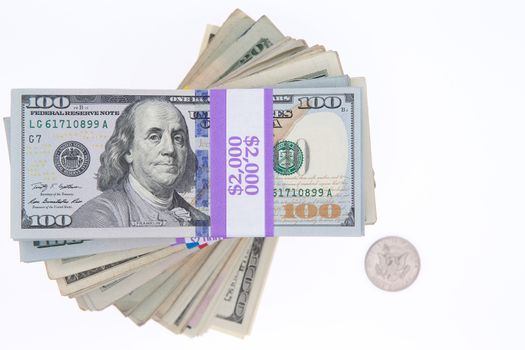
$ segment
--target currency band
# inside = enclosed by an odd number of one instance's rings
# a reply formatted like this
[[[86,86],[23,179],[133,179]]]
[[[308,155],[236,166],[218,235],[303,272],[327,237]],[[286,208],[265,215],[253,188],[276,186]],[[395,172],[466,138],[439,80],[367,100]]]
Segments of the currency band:
[[[210,187],[211,235],[215,237],[239,237],[274,236],[273,171],[273,97],[272,89],[232,89],[228,90],[210,90]]]

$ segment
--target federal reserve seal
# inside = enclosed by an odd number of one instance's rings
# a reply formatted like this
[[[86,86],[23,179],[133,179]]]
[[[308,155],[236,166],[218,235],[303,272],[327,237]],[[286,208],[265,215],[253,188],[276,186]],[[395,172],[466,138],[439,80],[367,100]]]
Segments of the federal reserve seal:
[[[276,172],[281,175],[291,175],[295,173],[299,170],[303,163],[303,152],[297,143],[289,141],[284,140],[279,142],[274,146],[273,167]]]
[[[55,151],[53,159],[56,169],[62,174],[69,177],[75,177],[84,173],[90,165],[90,155],[88,149],[82,144],[76,141],[68,141],[61,144]]]
[[[402,238],[394,236],[389,236],[378,240],[371,246],[366,255],[365,262],[365,269],[369,279],[375,286],[386,291],[398,291],[406,288],[414,282],[418,275],[420,268],[420,259],[417,251],[413,245],[408,241]]]

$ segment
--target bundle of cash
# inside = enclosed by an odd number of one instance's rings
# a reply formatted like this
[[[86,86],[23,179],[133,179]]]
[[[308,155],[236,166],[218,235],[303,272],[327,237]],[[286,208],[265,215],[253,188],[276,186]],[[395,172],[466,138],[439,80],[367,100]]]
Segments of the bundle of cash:
[[[241,337],[249,333],[279,236],[362,236],[365,224],[374,224],[376,213],[365,78],[350,78],[343,73],[337,53],[320,45],[308,46],[305,41],[284,36],[265,15],[256,21],[237,9],[219,26],[207,25],[198,58],[176,90],[13,90],[11,118],[4,119],[9,138],[12,174],[11,237],[19,241],[22,262],[44,261],[49,278],[56,281],[61,294],[75,299],[82,310],[102,310],[112,305],[139,326],[152,319],[173,332],[197,337],[212,328]],[[248,128],[262,131],[258,137],[245,132]]]

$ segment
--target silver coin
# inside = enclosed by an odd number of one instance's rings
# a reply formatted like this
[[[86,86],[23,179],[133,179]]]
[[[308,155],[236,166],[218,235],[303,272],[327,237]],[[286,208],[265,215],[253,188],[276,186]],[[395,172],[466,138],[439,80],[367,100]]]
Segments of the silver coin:
[[[369,249],[366,255],[365,262],[365,269],[369,279],[374,285],[383,290],[388,291],[397,291],[405,289],[413,283],[416,279],[420,270],[420,258],[416,249],[408,240],[395,236],[389,236],[380,239],[373,244]]]

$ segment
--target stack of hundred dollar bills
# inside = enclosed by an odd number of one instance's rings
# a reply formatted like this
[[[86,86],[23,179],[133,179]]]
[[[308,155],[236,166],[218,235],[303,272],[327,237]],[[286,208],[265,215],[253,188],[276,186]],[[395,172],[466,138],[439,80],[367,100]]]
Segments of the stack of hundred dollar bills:
[[[75,299],[82,310],[100,311],[113,306],[138,326],[153,320],[175,333],[196,337],[211,328],[242,337],[250,332],[277,241],[277,236],[361,236],[365,225],[376,221],[375,199],[365,79],[345,76],[336,52],[283,35],[265,15],[255,21],[240,10],[235,10],[221,26],[207,25],[198,59],[175,91],[134,90],[14,90],[12,96],[12,115],[4,120],[9,137],[12,174],[11,236],[19,242],[21,259],[25,262],[44,261],[49,278],[56,281],[61,294]],[[259,170],[263,163],[252,161],[265,146],[260,136],[230,136],[225,159],[215,158],[214,143],[209,141],[210,129],[222,108],[228,113],[241,113],[243,118],[255,122],[263,116],[269,97],[271,150],[269,181]],[[228,211],[222,221],[213,219],[222,201],[213,201],[213,191],[220,188],[219,177],[209,170],[221,162],[227,164],[228,178],[224,177],[228,199]],[[270,196],[272,208],[236,204],[235,195],[246,193],[254,198],[265,190]],[[218,90],[216,100],[227,95],[227,102],[213,107],[214,94]]]

